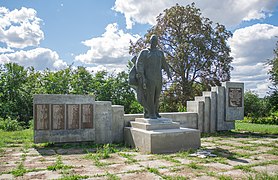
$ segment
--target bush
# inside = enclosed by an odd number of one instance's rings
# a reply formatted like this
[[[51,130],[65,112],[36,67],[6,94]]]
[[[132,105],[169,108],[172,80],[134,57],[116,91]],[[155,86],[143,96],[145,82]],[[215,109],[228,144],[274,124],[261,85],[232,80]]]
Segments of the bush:
[[[5,119],[0,118],[0,129],[6,131],[13,131],[22,130],[23,128],[21,124],[21,122],[20,124],[17,120],[13,119],[12,119],[9,117]]]
[[[271,111],[270,104],[268,98],[258,98],[260,97],[256,94],[250,91],[246,91],[248,92],[244,93],[244,116],[255,118],[265,117],[269,116]]]

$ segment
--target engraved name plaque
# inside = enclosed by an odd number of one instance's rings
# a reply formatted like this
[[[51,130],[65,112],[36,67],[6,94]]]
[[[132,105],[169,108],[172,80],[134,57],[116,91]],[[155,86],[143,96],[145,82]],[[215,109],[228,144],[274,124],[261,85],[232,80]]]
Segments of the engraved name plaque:
[[[230,107],[242,107],[242,96],[243,96],[242,92],[242,88],[228,88],[229,106]]]

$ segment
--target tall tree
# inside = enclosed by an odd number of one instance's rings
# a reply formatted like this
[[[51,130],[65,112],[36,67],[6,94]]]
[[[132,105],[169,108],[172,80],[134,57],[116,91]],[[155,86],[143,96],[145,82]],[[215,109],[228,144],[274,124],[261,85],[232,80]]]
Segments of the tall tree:
[[[270,80],[272,81],[273,86],[271,94],[269,97],[269,100],[272,106],[273,111],[277,111],[278,109],[278,40],[276,43],[276,48],[274,50],[274,58],[269,61],[268,63],[271,67],[270,71],[269,72],[270,76]]]
[[[232,58],[230,55],[230,49],[227,44],[227,39],[232,35],[224,26],[217,23],[215,25],[207,18],[201,16],[200,9],[196,8],[194,3],[185,7],[177,4],[169,9],[167,9],[157,17],[157,24],[148,31],[144,38],[139,39],[135,44],[131,42],[130,49],[130,54],[137,55],[139,51],[147,45],[149,38],[152,34],[156,34],[159,37],[161,49],[165,52],[167,61],[171,67],[173,79],[171,85],[164,86],[169,89],[175,94],[170,98],[175,98],[176,104],[181,103],[185,105],[187,100],[191,99],[202,90],[209,89],[210,85],[220,85],[220,82],[230,80],[230,75]]]

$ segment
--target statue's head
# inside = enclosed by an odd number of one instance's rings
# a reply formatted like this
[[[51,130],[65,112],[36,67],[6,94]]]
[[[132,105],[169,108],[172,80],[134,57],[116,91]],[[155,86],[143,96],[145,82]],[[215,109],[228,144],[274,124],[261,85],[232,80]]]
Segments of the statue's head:
[[[150,42],[151,46],[155,46],[154,47],[158,45],[158,37],[156,35],[152,35],[150,39]]]

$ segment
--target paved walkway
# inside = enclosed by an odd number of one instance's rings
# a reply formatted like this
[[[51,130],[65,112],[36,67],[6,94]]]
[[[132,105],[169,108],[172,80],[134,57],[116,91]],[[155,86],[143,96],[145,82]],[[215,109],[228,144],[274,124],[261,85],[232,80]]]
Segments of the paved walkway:
[[[0,179],[99,179],[138,179],[142,180],[149,179],[246,179],[263,179],[267,177],[274,177],[278,178],[278,135],[271,135],[273,136],[238,133],[229,133],[212,136],[202,138],[202,147],[197,151],[182,152],[173,154],[162,155],[144,154],[126,148],[113,145],[108,145],[101,148],[97,148],[91,145],[75,145],[53,146],[49,145],[45,146],[41,145],[37,146],[29,147],[23,144],[14,144],[7,148],[0,158]]]

